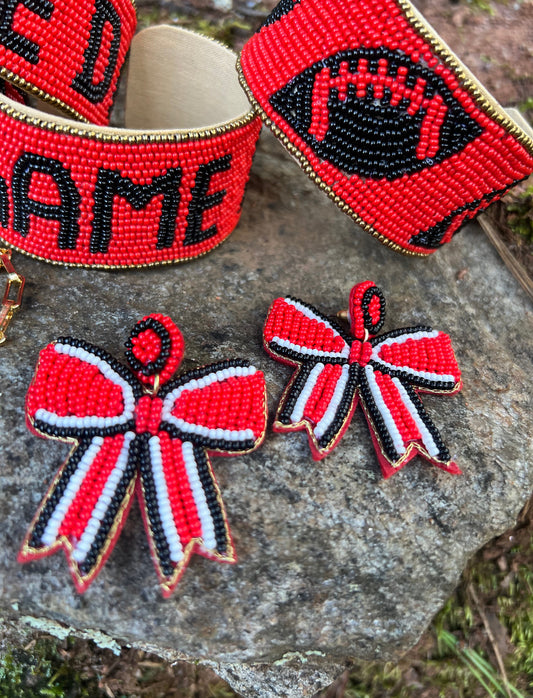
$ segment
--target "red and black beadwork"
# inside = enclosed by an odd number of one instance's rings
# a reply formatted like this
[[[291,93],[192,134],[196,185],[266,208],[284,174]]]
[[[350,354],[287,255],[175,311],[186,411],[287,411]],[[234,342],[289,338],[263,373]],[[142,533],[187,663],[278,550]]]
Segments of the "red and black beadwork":
[[[406,253],[426,255],[448,242],[461,225],[533,171],[533,142],[484,91],[406,0],[282,0],[263,26],[243,48],[239,66],[242,83],[262,117],[310,175],[343,210],[384,243]]]
[[[141,266],[186,260],[205,254],[224,240],[236,226],[240,216],[242,200],[261,123],[253,114],[215,134],[182,134],[149,132],[141,136],[74,125],[68,121],[47,122],[44,115],[31,109],[19,113],[5,100],[0,105],[0,132],[3,136],[0,158],[0,237],[13,247],[38,258],[71,265],[104,267]]]
[[[448,335],[425,326],[403,328],[375,337],[385,319],[385,299],[380,289],[371,280],[355,285],[351,292],[349,313],[350,333],[334,320],[328,318],[313,307],[292,297],[279,298],[271,305],[264,329],[264,347],[274,359],[297,368],[281,399],[274,425],[275,432],[307,430],[314,459],[322,459],[336,447],[348,426],[359,401],[367,420],[383,475],[388,478],[418,454],[447,472],[457,474],[461,472],[453,461],[438,431],[422,405],[418,393],[452,394],[461,389],[460,371]]]
[[[136,11],[132,0],[5,0],[0,6],[0,77],[51,103],[70,115],[88,122],[104,125],[108,123],[118,79],[136,27]]]
[[[170,318],[155,313],[138,322],[127,343],[127,356],[131,370],[98,347],[74,338],[60,338],[41,351],[35,375],[27,396],[26,413],[29,427],[37,435],[74,444],[71,453],[58,472],[31,525],[18,557],[21,563],[51,554],[63,547],[77,591],[84,592],[97,575],[113,549],[137,490],[150,547],[164,597],[170,595],[181,577],[193,552],[224,563],[236,560],[221,496],[208,455],[240,455],[257,448],[264,438],[266,423],[265,381],[262,373],[240,358],[193,370],[169,381],[184,353],[183,337]]]

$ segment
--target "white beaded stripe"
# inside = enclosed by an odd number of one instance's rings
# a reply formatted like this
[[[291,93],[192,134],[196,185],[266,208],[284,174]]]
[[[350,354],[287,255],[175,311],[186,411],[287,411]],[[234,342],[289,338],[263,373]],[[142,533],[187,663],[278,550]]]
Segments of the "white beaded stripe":
[[[397,377],[392,379],[400,394],[404,403],[412,417],[422,437],[422,441],[430,456],[437,457],[439,454],[439,449],[425,423],[421,418],[419,413],[401,382]]]
[[[60,527],[66,514],[74,499],[83,481],[93,462],[98,455],[104,442],[102,437],[97,436],[92,439],[91,443],[80,460],[74,472],[69,479],[68,483],[60,499],[48,521],[40,540],[47,546],[52,545],[55,541]]]
[[[343,366],[341,375],[339,378],[329,405],[326,410],[322,418],[317,424],[313,431],[318,441],[327,431],[334,419],[345,391],[349,376],[349,366]]]
[[[341,336],[337,330],[326,320],[315,313],[308,307],[297,301],[288,298],[284,298],[284,301],[289,305],[293,307],[309,319],[314,320],[318,322],[333,331],[334,335],[337,337]],[[348,346],[345,342],[345,346],[340,354],[343,356],[348,357],[350,351]]]
[[[389,409],[386,404],[374,375],[374,371],[371,365],[367,364],[364,369],[365,373],[375,404],[383,419],[385,426],[391,437],[396,451],[400,454],[405,453],[406,449],[401,435],[396,425]]]
[[[135,433],[131,432],[126,432],[121,450],[117,459],[115,466],[109,475],[81,537],[76,545],[72,554],[72,558],[79,563],[85,559],[95,539],[103,519],[114,496],[119,483],[127,466],[130,446],[131,443],[135,437]]]
[[[298,354],[318,357],[331,358],[342,358],[347,359],[349,356],[350,350],[348,346],[346,345],[341,352],[331,352],[314,349],[290,342],[289,340],[283,339],[276,336],[271,339],[269,343],[275,343],[282,347],[293,351]]]
[[[156,490],[156,495],[161,523],[169,548],[170,554],[170,558],[173,562],[178,563],[183,559],[183,548],[180,541],[180,537],[177,529],[175,523],[168,492],[162,461],[160,442],[158,436],[152,436],[149,441],[149,446],[151,461],[152,473]]]
[[[176,388],[168,394],[165,398],[162,410],[166,418],[165,409],[169,412],[172,408],[172,404],[179,398],[184,391],[189,391],[204,388],[214,383],[221,382],[230,378],[237,377],[247,377],[253,375],[258,371],[254,366],[239,366],[237,367],[230,367],[208,374],[200,379],[192,379],[186,383]]]
[[[319,377],[324,368],[324,364],[320,363],[317,363],[309,375],[297,399],[290,417],[291,423],[297,423],[301,421],[307,401],[308,401]]]
[[[68,416],[60,416],[43,408],[38,409],[35,414],[36,419],[52,426],[81,429],[90,428],[105,428],[123,424],[132,419],[134,415],[135,403],[135,398],[131,387],[106,361],[82,348],[66,344],[56,343],[53,347],[58,354],[64,354],[81,360],[97,367],[102,375],[116,385],[121,388],[124,408],[122,414],[114,417],[102,417],[92,416],[80,417],[72,415]]]
[[[441,333],[437,330],[429,332],[425,331],[420,331],[399,336],[394,338],[390,338],[376,344],[372,349],[371,360],[375,361],[388,369],[397,370],[401,370],[413,376],[422,378],[429,381],[448,382],[455,384],[456,380],[454,376],[449,374],[440,374],[423,371],[418,371],[408,366],[391,364],[378,356],[384,346],[390,346],[394,344],[402,344],[410,339],[417,341],[423,339],[432,339],[437,337]]]
[[[239,430],[231,430],[218,428],[214,429],[199,425],[190,423],[182,419],[169,414],[164,420],[180,429],[183,432],[200,436],[215,440],[223,440],[229,442],[234,442],[241,443],[247,441],[255,441],[256,437],[251,429]]]
[[[182,452],[185,466],[191,490],[195,503],[202,530],[202,541],[205,548],[211,550],[216,549],[216,540],[213,520],[209,509],[204,491],[199,477],[198,470],[195,458],[193,445],[189,442],[183,442],[182,447]]]

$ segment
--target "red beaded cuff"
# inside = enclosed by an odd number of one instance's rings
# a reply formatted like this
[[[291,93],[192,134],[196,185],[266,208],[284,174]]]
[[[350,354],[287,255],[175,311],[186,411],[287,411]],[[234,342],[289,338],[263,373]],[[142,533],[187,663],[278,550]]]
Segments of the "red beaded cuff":
[[[478,83],[407,0],[282,0],[259,30],[244,47],[238,65],[241,81],[253,105],[311,178],[352,218],[387,245],[408,254],[427,255],[448,241],[461,225],[533,171],[533,142]]]
[[[252,111],[237,81],[234,52],[204,37],[175,27],[160,26],[140,32],[132,43],[126,111],[126,129],[88,126],[48,115],[0,95],[0,237],[16,249],[45,260],[73,265],[108,267],[140,266],[179,261],[202,255],[223,241],[236,226],[261,122]]]
[[[58,107],[63,111],[82,120],[103,125],[107,124],[119,75],[136,28],[136,12],[132,0],[30,0],[7,0],[0,11],[0,76],[29,92]]]

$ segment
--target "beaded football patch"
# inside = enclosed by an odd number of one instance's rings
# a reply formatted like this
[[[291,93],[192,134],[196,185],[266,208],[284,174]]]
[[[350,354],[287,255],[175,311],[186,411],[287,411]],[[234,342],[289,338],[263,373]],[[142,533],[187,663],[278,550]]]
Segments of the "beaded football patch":
[[[21,563],[42,557],[64,548],[76,589],[82,594],[96,577],[113,548],[137,491],[153,558],[163,595],[169,596],[177,584],[193,552],[224,563],[236,560],[224,507],[208,454],[239,455],[255,449],[264,438],[266,423],[265,376],[244,360],[225,361],[188,372],[170,381],[181,361],[185,345],[180,331],[168,317],[153,313],[136,324],[126,345],[129,369],[97,346],[72,338],[60,338],[43,349],[27,398],[26,413],[30,429],[37,435],[74,444],[70,454],[59,470],[32,523],[19,554]]]
[[[533,171],[533,142],[475,80],[407,0],[282,0],[261,28],[243,48],[239,65],[241,81],[256,109],[313,180],[348,214],[368,231],[393,248],[410,254],[427,255],[448,241],[463,224]]]
[[[297,368],[282,397],[273,429],[280,432],[307,430],[313,458],[322,459],[336,447],[348,426],[359,401],[367,420],[383,475],[388,478],[418,454],[445,471],[456,474],[461,472],[453,461],[436,427],[425,410],[418,393],[453,394],[461,389],[460,371],[448,335],[426,326],[401,328],[376,337],[385,320],[385,299],[380,289],[369,280],[352,287],[348,314],[350,332],[305,302],[289,297],[276,299],[270,308],[264,329],[264,347],[274,359]]]

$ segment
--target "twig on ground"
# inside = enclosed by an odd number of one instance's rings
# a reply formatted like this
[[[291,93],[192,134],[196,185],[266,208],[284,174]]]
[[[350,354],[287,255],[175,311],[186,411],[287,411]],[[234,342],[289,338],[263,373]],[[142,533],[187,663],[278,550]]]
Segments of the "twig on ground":
[[[467,588],[468,592],[471,597],[482,620],[488,637],[491,643],[502,678],[505,691],[508,698],[511,698],[511,693],[509,689],[509,683],[504,664],[503,659],[485,613],[472,584],[470,583]]]

